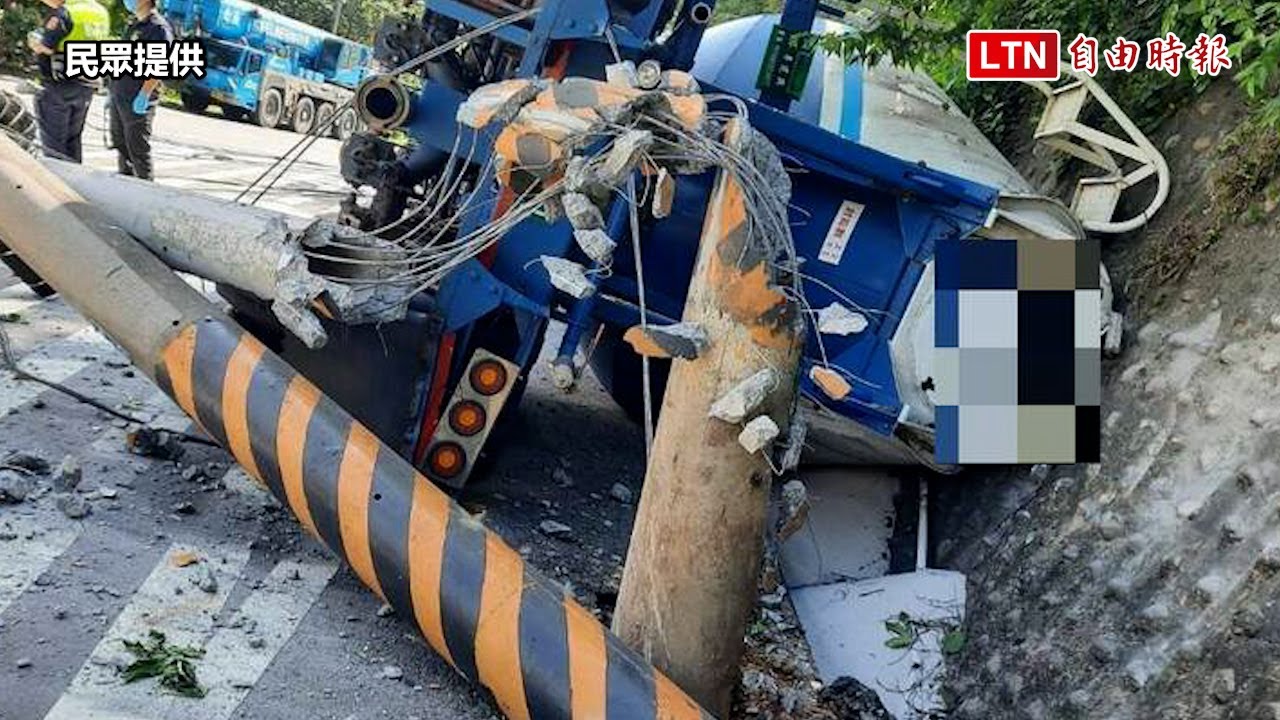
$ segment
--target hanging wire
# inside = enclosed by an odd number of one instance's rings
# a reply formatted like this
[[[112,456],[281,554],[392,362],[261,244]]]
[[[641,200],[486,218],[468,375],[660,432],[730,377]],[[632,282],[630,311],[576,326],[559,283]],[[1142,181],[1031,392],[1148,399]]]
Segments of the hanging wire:
[[[646,336],[648,331],[646,291],[643,268],[638,211],[635,195],[634,172],[628,176],[626,192],[630,218],[630,231],[637,278],[638,299],[640,312],[640,322],[642,331]],[[646,448],[646,459],[652,454],[654,431],[650,360],[648,356],[641,353],[643,411]]]
[[[266,187],[251,199],[249,204],[253,205],[264,195],[266,191],[286,173],[319,138],[325,135],[346,109],[354,103],[354,95],[335,108],[334,112],[324,123],[318,124],[306,135],[300,139],[242,191],[234,200],[239,203],[259,183],[264,181],[280,164],[285,164],[271,181],[267,183]],[[456,37],[411,59],[391,70],[388,74],[397,75],[412,71],[422,65],[475,39],[507,26],[534,16],[540,11],[541,7],[532,7],[494,20]],[[296,150],[297,156],[290,157]]]

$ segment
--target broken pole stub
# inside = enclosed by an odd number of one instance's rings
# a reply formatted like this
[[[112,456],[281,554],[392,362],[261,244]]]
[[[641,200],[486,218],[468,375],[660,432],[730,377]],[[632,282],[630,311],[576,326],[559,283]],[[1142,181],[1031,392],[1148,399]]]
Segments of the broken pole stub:
[[[799,312],[775,281],[774,259],[749,235],[744,191],[732,175],[721,170],[711,197],[682,321],[705,329],[710,344],[695,358],[673,360],[628,553],[612,628],[623,640],[679,682],[702,705],[727,718],[732,688],[737,684],[746,628],[754,608],[772,474],[766,450],[751,455],[738,441],[742,426],[710,415],[712,406],[745,380],[767,369],[778,379],[752,415],[769,414],[780,428],[789,427],[803,329]],[[725,130],[730,145],[742,129],[732,121]]]

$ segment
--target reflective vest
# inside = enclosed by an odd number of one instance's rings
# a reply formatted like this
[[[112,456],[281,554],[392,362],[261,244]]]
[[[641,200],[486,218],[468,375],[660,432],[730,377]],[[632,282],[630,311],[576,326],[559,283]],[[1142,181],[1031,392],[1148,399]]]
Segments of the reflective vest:
[[[56,50],[62,52],[66,41],[97,41],[111,39],[109,12],[95,0],[69,0],[65,6],[72,20],[72,27],[67,36],[60,41]]]

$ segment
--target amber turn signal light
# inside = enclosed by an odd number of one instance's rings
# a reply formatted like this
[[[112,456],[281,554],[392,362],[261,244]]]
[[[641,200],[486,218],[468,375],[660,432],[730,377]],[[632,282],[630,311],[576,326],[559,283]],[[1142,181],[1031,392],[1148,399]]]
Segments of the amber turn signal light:
[[[452,478],[461,473],[466,464],[466,455],[461,446],[452,442],[441,442],[429,452],[428,463],[432,473],[442,478]]]
[[[471,386],[479,393],[486,396],[490,396],[499,392],[506,386],[508,379],[508,370],[500,363],[493,360],[486,360],[476,363],[471,369],[469,377]]]
[[[485,408],[475,401],[469,400],[464,400],[457,403],[451,408],[448,419],[450,427],[458,434],[467,437],[474,436],[483,430],[487,421],[487,414]]]

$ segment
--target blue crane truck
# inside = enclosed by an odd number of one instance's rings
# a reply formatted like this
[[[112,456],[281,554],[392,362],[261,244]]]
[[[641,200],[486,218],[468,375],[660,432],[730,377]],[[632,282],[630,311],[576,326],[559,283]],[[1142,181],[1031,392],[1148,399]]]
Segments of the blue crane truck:
[[[204,78],[189,77],[179,89],[184,107],[190,111],[201,112],[211,105],[220,106],[225,116],[236,120],[251,118],[264,127],[286,127],[304,135],[327,125],[336,111],[338,115],[326,132],[344,140],[358,128],[357,114],[348,106],[355,87],[364,79],[373,49],[243,0],[171,0],[164,4],[164,12],[180,36],[200,38],[204,46],[207,64]]]

